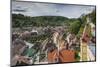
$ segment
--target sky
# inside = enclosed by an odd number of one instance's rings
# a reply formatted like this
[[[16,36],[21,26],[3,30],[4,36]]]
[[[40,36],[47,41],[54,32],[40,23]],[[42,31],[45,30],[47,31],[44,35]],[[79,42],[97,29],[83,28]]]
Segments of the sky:
[[[61,16],[69,18],[77,18],[81,16],[83,14],[87,14],[92,12],[95,7],[96,6],[88,6],[84,5],[86,6],[81,5],[77,5],[65,4],[59,4],[49,3],[45,3],[31,2],[24,2],[16,1],[12,1],[12,13],[19,14],[23,14],[23,15],[35,17],[36,16]]]

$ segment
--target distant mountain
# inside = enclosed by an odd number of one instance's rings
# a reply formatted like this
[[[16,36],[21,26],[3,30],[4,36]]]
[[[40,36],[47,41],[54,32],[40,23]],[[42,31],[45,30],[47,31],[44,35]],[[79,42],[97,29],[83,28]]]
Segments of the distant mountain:
[[[21,14],[12,14],[12,23],[13,21],[12,26],[15,27],[19,27],[23,26],[21,27],[34,26],[56,26],[69,25],[71,22],[76,21],[78,20],[76,19],[70,19],[65,17],[59,16],[37,16],[35,17],[25,16]]]

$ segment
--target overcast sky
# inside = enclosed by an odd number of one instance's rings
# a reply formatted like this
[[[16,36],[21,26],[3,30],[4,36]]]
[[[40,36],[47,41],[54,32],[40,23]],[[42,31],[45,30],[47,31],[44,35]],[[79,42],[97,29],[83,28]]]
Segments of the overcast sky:
[[[62,4],[58,4],[46,3],[40,3],[26,2],[17,2],[13,1],[12,4],[12,13],[20,14],[18,13],[23,14],[29,16],[33,16],[31,17],[38,16],[62,16],[70,18],[77,18],[81,16],[82,14],[86,14],[92,12],[95,7],[93,6],[89,6],[75,5]]]

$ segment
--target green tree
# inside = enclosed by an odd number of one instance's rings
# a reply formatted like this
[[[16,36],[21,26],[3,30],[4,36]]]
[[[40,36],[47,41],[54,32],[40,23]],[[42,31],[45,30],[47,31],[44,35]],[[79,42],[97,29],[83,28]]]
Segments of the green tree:
[[[71,34],[72,33],[77,34],[81,26],[81,23],[78,21],[76,21],[72,23],[70,27]]]

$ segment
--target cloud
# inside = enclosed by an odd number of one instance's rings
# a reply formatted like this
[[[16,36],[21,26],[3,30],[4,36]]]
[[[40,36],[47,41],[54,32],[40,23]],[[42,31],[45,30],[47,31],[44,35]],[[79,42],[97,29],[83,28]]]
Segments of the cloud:
[[[47,3],[41,3],[27,2],[19,2],[13,1],[12,4],[12,13],[18,13],[16,14],[20,13],[28,16],[48,16],[46,15],[51,16],[62,16],[72,18],[76,18],[83,14],[86,14],[91,12],[95,7],[93,6],[89,6],[75,5],[61,4]],[[21,8],[18,8],[19,7]]]

